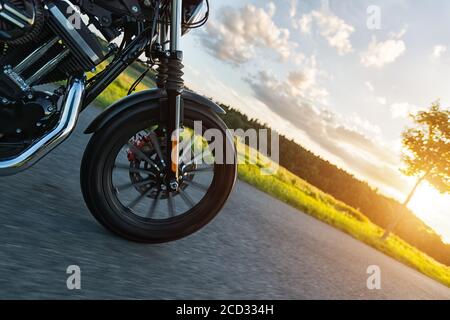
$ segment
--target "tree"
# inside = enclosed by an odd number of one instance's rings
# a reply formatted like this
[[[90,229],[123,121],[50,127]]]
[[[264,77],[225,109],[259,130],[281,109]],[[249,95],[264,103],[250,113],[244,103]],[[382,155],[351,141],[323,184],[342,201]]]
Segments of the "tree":
[[[406,129],[402,135],[402,143],[404,149],[402,159],[406,166],[402,171],[405,175],[417,177],[416,183],[403,204],[406,208],[414,195],[417,189],[422,182],[426,181],[442,193],[450,193],[450,111],[441,109],[440,102],[434,102],[428,111],[419,111],[416,115],[410,115],[414,122],[415,127]],[[392,230],[394,230],[403,217],[398,214],[395,220],[387,227],[382,239],[386,240]]]

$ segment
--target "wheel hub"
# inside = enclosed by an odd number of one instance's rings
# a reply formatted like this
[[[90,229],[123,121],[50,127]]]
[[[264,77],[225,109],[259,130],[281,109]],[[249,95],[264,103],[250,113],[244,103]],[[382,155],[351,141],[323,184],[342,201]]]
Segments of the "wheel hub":
[[[147,193],[147,197],[154,199],[158,197],[162,199],[169,197],[169,192],[173,196],[179,194],[179,189],[185,190],[188,186],[188,183],[194,179],[195,174],[186,175],[186,169],[189,167],[182,163],[179,165],[179,180],[175,181],[171,179],[169,174],[164,170],[171,170],[168,168],[162,168],[159,165],[159,170],[148,162],[137,155],[133,150],[129,149],[127,152],[127,157],[130,163],[130,179],[133,184],[135,189],[141,194]],[[162,163],[157,151],[153,146],[152,142],[149,135],[139,137],[133,143],[134,147],[145,154],[149,159],[158,164]],[[165,154],[165,143],[162,152],[162,154]],[[149,194],[149,188],[153,189]]]

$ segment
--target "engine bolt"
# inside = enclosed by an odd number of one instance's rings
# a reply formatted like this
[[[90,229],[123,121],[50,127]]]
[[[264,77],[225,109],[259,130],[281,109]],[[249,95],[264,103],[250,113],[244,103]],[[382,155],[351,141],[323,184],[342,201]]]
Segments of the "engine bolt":
[[[171,181],[170,184],[169,183],[171,189],[175,191],[176,190],[177,190],[179,185],[177,181]]]
[[[18,134],[22,133],[22,131],[19,127],[18,129],[17,127],[16,132]]]
[[[135,5],[136,6],[132,6],[131,9],[134,13],[138,13],[139,11],[139,7]]]

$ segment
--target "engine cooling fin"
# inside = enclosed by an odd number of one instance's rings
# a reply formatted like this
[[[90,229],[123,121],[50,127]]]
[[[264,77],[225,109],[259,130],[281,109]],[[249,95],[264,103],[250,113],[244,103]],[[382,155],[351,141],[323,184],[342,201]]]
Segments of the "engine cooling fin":
[[[29,17],[32,21],[31,25],[21,29],[19,27],[4,19],[0,19],[0,42],[16,45],[23,45],[37,38],[43,29],[45,21],[43,3],[39,0],[9,0],[8,2],[23,15]]]

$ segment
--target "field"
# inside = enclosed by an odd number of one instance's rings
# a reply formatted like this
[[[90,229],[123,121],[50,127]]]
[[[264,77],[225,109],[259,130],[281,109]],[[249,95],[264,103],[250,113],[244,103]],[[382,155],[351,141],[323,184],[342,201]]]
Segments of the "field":
[[[281,167],[272,175],[262,175],[260,170],[271,166],[270,160],[255,152],[250,152],[246,146],[238,142],[237,144],[240,161],[239,170],[239,178],[272,196],[340,230],[390,256],[401,262],[450,287],[450,267],[443,265],[396,236],[392,236],[386,241],[379,240],[384,230],[373,223],[359,211],[337,200],[331,196],[323,192]],[[137,68],[131,68],[118,79],[96,100],[96,104],[101,107],[105,107],[111,103],[125,96],[130,86],[139,74]],[[147,76],[144,81],[136,90],[141,90],[153,86],[154,82]]]

